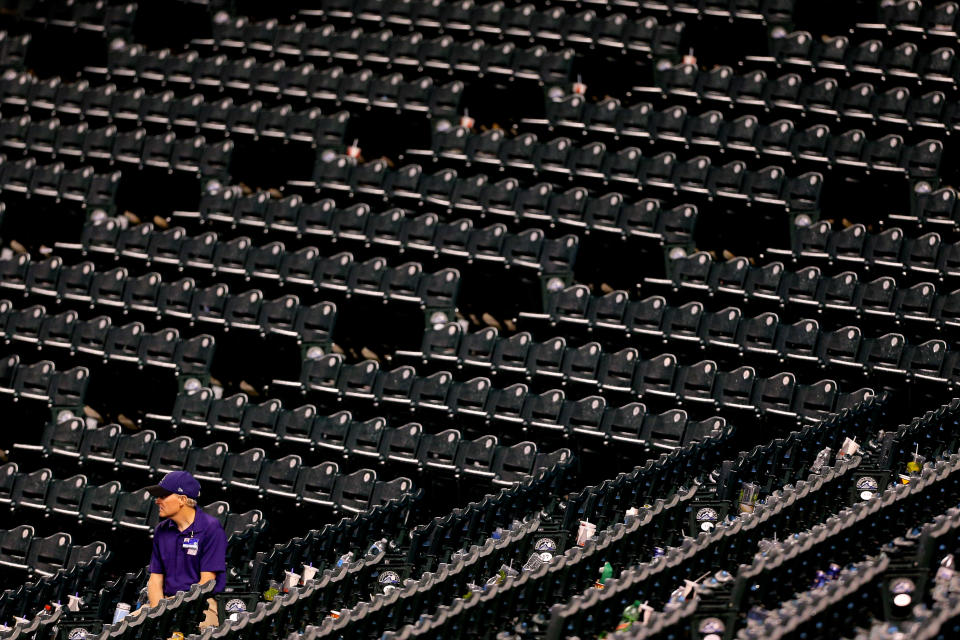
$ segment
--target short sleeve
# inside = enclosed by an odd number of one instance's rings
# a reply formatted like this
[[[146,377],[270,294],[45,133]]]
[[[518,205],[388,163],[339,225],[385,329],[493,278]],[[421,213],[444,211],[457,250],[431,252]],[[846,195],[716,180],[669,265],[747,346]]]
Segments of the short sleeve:
[[[199,571],[204,572],[212,572],[217,573],[226,571],[225,559],[227,539],[224,531],[218,522],[215,527],[211,527],[204,544],[201,544],[200,555]]]
[[[155,532],[153,540],[152,553],[149,568],[149,573],[165,574],[164,565],[161,556],[158,541],[159,537],[159,532]]]

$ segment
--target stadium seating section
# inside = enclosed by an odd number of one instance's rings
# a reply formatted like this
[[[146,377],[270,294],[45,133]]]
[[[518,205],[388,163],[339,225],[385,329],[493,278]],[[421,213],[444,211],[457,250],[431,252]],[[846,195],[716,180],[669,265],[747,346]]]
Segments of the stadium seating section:
[[[960,3],[950,0],[215,0],[0,0],[0,513],[0,640],[635,640],[949,640],[960,637],[960,155]],[[151,608],[146,593],[151,540],[161,517],[147,488],[174,469],[190,471],[202,486],[199,506],[228,533],[226,589],[199,583]],[[219,624],[199,627],[213,594]]]

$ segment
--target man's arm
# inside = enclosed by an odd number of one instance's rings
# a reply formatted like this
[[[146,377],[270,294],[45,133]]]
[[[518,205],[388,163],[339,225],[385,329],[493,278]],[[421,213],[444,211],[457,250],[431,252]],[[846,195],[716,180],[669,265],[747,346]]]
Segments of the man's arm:
[[[222,529],[218,526],[215,531],[209,532],[200,543],[200,560],[199,565],[200,575],[199,582],[202,584],[210,580],[216,580],[219,573],[226,571],[225,557],[226,553],[226,536]]]
[[[160,601],[163,597],[163,593],[164,575],[159,573],[151,573],[147,584],[149,605],[153,607],[157,606]]]

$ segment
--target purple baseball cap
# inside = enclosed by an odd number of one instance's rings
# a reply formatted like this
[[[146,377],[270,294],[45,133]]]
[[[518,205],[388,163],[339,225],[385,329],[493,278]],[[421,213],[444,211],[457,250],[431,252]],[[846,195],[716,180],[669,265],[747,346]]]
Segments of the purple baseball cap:
[[[198,499],[200,492],[200,484],[189,472],[183,471],[172,471],[165,475],[159,484],[147,487],[146,490],[152,495],[156,497],[165,497],[172,494],[176,494],[183,495],[192,499]]]

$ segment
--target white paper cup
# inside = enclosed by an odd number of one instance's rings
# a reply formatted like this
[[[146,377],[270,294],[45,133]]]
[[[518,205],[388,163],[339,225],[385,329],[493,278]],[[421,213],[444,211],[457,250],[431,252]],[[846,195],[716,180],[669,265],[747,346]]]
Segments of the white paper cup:
[[[300,575],[290,571],[285,571],[286,576],[284,586],[286,589],[290,589],[299,585]]]

